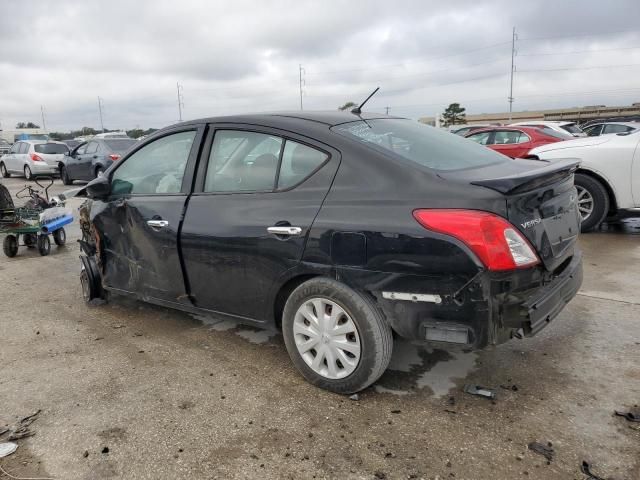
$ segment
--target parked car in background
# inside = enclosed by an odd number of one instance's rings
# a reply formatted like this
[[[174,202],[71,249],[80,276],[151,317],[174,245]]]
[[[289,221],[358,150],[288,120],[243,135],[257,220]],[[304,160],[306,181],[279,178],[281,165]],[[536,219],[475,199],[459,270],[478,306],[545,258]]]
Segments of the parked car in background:
[[[520,122],[512,123],[508,126],[526,126],[542,128],[543,126],[561,133],[567,133],[574,137],[582,137],[586,135],[578,125],[578,123],[566,121],[530,121],[526,122]]]
[[[606,134],[623,133],[629,133],[640,129],[640,123],[634,122],[603,122],[601,123],[593,123],[583,129],[588,136],[597,136]]]
[[[640,215],[640,131],[635,131],[628,134],[606,135],[551,144],[533,149],[529,154],[543,160],[555,161],[566,158],[574,158],[580,160],[580,165],[575,175],[575,182],[578,193],[578,207],[582,220],[581,227],[583,231],[589,231],[598,227],[608,216],[621,215]]]
[[[101,138],[95,137],[89,141],[78,146],[67,155],[62,158],[59,163],[60,177],[65,185],[71,185],[74,180],[91,180],[97,177],[108,168],[116,161],[131,147],[137,144],[137,140],[129,138]]]
[[[94,138],[100,138],[104,139],[109,138],[123,138],[125,139],[130,138],[127,134],[126,132],[122,131],[118,132],[110,132],[100,133],[95,135]]]
[[[573,181],[574,160],[552,163],[508,158],[450,133],[405,119],[362,113],[297,111],[283,114],[244,115],[196,120],[169,127],[138,143],[118,162],[82,190],[91,198],[79,212],[86,226],[80,278],[85,301],[100,296],[103,288],[176,309],[231,318],[259,327],[281,328],[289,355],[300,373],[313,384],[343,394],[361,390],[376,381],[387,368],[393,349],[392,332],[408,339],[474,349],[536,334],[547,325],[576,293],[582,281],[582,260],[576,244],[579,226]]]
[[[547,128],[544,129],[531,127],[493,127],[485,128],[469,133],[465,137],[500,153],[512,158],[526,158],[530,150],[538,146],[565,140],[564,138]]]
[[[10,149],[11,149],[11,145],[7,140],[0,138],[0,156],[9,153]]]
[[[12,175],[23,176],[29,180],[37,176],[46,175],[54,175],[58,173],[58,165],[64,156],[68,152],[68,148],[63,142],[51,141],[27,140],[16,142],[11,148],[10,152],[0,158],[0,174],[6,178]]]

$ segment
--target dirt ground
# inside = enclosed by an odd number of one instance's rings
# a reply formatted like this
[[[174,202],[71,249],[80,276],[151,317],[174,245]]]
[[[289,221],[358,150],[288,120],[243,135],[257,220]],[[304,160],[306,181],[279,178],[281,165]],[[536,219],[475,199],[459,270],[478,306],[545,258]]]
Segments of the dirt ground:
[[[397,341],[391,366],[381,380],[354,400],[312,387],[292,368],[280,334],[253,330],[211,318],[196,317],[117,297],[103,306],[87,307],[80,296],[77,223],[68,230],[69,244],[45,257],[23,247],[16,259],[0,258],[0,431],[40,408],[41,412],[31,428],[36,435],[20,440],[16,454],[0,459],[0,467],[15,476],[63,479],[179,479],[279,478],[584,479],[579,467],[585,459],[599,477],[626,480],[640,480],[640,425],[612,415],[615,409],[629,410],[640,401],[640,222],[630,220],[581,237],[580,243],[585,253],[585,279],[581,292],[551,325],[535,338],[510,342],[492,350],[475,353],[450,352]],[[462,393],[465,382],[496,388],[496,401]],[[530,442],[551,443],[555,454],[551,462],[527,447]],[[2,181],[14,192],[25,182],[22,178]],[[69,204],[77,210],[78,199]]]

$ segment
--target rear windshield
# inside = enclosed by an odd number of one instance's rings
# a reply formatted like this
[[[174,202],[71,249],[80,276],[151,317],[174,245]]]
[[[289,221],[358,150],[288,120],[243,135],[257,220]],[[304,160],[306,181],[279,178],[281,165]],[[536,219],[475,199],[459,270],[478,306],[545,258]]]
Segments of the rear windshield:
[[[104,142],[108,148],[112,151],[121,153],[126,151],[132,146],[138,142],[134,139],[105,139]]]
[[[410,120],[398,119],[377,119],[375,120],[364,120],[342,124],[333,127],[334,131],[373,147],[386,153],[390,152],[428,168],[446,171],[480,167],[488,165],[510,162],[508,158],[486,147],[477,144],[463,137]]]
[[[38,144],[34,145],[34,149],[36,153],[49,154],[63,154],[68,153],[69,149],[67,145],[54,143],[45,143],[43,144]]]
[[[552,129],[548,127],[544,126],[544,127],[539,128],[540,132],[548,136],[564,140],[573,139],[574,139],[574,137],[568,133],[563,133]]]
[[[576,133],[583,133],[583,131],[575,124],[569,124],[565,125],[562,125],[561,128],[573,134]]]

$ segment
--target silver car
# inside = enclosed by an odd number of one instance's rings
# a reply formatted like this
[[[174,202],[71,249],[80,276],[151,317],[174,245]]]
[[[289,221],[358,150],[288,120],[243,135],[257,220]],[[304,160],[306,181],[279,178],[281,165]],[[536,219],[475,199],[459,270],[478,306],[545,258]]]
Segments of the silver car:
[[[31,180],[35,176],[58,174],[59,169],[59,165],[63,158],[68,152],[68,146],[61,142],[37,140],[23,140],[15,143],[11,148],[9,153],[0,157],[0,174],[6,178],[12,175],[24,176],[27,180]]]

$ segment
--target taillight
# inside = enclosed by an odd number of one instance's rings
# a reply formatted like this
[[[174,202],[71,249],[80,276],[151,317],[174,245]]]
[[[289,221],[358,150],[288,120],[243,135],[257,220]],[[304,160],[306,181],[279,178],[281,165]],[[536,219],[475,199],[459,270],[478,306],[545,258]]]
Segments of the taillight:
[[[44,162],[44,161],[41,157],[34,153],[31,153],[30,156],[33,162],[34,161]]]
[[[109,157],[112,161],[116,161],[116,160],[120,159],[121,156],[117,154],[110,154]]]
[[[504,218],[488,212],[470,210],[450,209],[420,209],[413,212],[414,218],[424,227],[432,231],[452,236],[464,243],[472,250],[489,270],[508,270],[529,267],[539,263],[539,259],[527,240]]]

